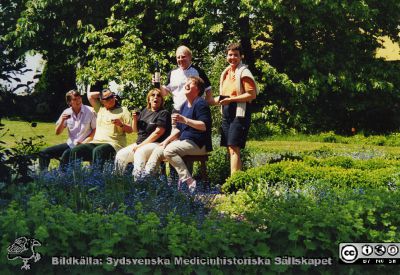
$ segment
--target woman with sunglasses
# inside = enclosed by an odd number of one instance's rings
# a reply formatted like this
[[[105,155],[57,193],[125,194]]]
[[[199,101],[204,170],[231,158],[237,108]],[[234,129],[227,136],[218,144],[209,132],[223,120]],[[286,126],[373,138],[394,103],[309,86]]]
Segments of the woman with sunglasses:
[[[71,159],[82,159],[98,165],[102,168],[105,161],[114,159],[116,152],[126,146],[126,133],[132,133],[130,113],[126,107],[121,107],[117,99],[115,94],[108,89],[105,89],[100,92],[88,92],[88,99],[97,114],[96,125],[97,123],[96,131],[93,140],[88,143],[79,145],[75,147],[71,150]]]
[[[116,169],[120,172],[124,172],[128,163],[133,162],[134,166],[133,173],[135,179],[139,179],[153,150],[157,147],[159,143],[165,140],[169,136],[171,128],[171,116],[169,112],[164,109],[164,100],[159,89],[151,89],[147,95],[147,106],[138,114],[134,111],[132,118],[132,125],[133,131],[139,133],[136,142],[118,151],[115,161]]]

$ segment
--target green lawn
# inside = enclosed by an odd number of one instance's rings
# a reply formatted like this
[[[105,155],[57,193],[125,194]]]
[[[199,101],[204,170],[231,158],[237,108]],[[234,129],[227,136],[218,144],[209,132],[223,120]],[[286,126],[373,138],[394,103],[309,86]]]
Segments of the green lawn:
[[[310,136],[308,141],[306,135],[300,135],[296,141],[296,137],[282,137],[283,140],[278,140],[250,141],[247,143],[248,147],[251,151],[256,151],[260,152],[265,151],[281,151],[300,152],[317,150],[321,149],[330,149],[339,152],[372,151],[383,154],[400,155],[400,146],[381,146],[365,144],[360,139],[359,143],[350,143],[348,144],[336,142],[338,143],[321,142],[315,141],[315,136]],[[45,146],[49,146],[65,142],[67,138],[67,133],[66,129],[62,134],[58,136],[54,134],[55,123],[43,122],[37,122],[37,127],[32,127],[31,123],[15,120],[3,120],[2,121],[5,129],[9,129],[9,133],[3,139],[9,147],[13,146],[16,140],[22,137],[29,137],[43,135],[44,137]],[[133,143],[136,139],[136,134],[128,134],[128,144]],[[15,135],[14,137],[10,135],[11,133]]]
[[[7,143],[7,147],[12,147],[16,141],[23,137],[31,137],[43,135],[44,137],[43,141],[46,143],[45,147],[54,145],[66,142],[68,135],[67,130],[64,130],[62,134],[58,135],[59,136],[55,135],[55,123],[43,122],[36,121],[37,126],[32,128],[31,123],[23,121],[17,120],[13,120],[3,119],[1,123],[5,125],[4,128],[9,130],[9,133],[3,137],[3,141]],[[136,138],[136,134],[128,134],[128,144],[133,143]],[[14,136],[9,135],[14,133]]]
[[[265,151],[287,151],[300,153],[301,152],[318,150],[322,149],[326,149],[341,153],[352,152],[373,151],[377,153],[388,154],[396,154],[400,155],[400,147],[396,146],[383,146],[360,144],[349,144],[339,143],[319,142],[307,141],[283,140],[275,140],[271,141],[249,141],[247,144],[249,149],[260,152]]]

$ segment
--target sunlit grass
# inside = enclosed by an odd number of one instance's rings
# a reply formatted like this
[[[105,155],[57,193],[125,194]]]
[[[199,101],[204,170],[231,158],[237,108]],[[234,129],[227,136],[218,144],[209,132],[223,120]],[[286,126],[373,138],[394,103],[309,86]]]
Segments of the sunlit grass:
[[[371,151],[380,152],[384,154],[400,154],[400,147],[394,146],[379,146],[375,145],[355,144],[332,143],[326,142],[298,141],[297,140],[274,140],[270,141],[249,141],[247,144],[249,149],[253,151],[279,151],[302,152],[318,150],[322,148],[326,148],[342,153],[348,152],[365,151]]]
[[[45,143],[45,147],[46,147],[58,144],[65,143],[68,137],[68,133],[66,129],[64,129],[63,133],[59,135],[55,135],[55,123],[43,122],[37,121],[29,122],[18,120],[1,119],[2,124],[5,124],[4,128],[9,130],[6,136],[3,137],[3,141],[6,142],[7,147],[11,147],[15,145],[16,141],[23,137],[27,138],[41,135],[44,136],[43,140]],[[136,139],[136,134],[127,134],[128,144],[133,143]],[[32,127],[32,123],[36,123],[36,127]]]
[[[247,145],[250,150],[255,151],[285,151],[300,152],[317,150],[323,148],[328,148],[340,152],[346,152],[363,151],[365,150],[381,152],[385,154],[396,154],[400,155],[400,147],[394,146],[382,146],[363,144],[362,139],[355,143],[343,144],[345,143],[337,143],[321,142],[321,137],[317,135],[298,135],[294,136],[280,136],[272,137],[271,139],[262,141],[248,141]],[[19,138],[24,137],[31,137],[40,135],[44,136],[43,140],[46,144],[44,147],[50,146],[62,143],[67,140],[67,133],[66,129],[62,134],[58,136],[54,134],[55,123],[44,122],[36,121],[37,125],[36,127],[32,127],[30,122],[15,120],[3,119],[2,121],[5,129],[9,129],[9,133],[2,140],[7,143],[7,147],[12,147]],[[132,143],[136,140],[137,134],[127,134],[128,144]],[[14,133],[14,137],[10,135]]]

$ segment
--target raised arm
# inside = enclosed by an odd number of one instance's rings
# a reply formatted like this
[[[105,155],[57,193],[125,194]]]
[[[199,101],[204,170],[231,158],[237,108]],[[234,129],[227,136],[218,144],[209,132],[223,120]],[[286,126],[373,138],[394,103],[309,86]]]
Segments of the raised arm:
[[[171,92],[164,86],[162,84],[160,88],[161,94],[164,98],[165,97]]]
[[[100,103],[100,98],[99,100],[100,95],[100,92],[96,91],[92,91],[94,92],[88,92],[87,95],[88,100],[92,107],[96,109],[96,108]]]

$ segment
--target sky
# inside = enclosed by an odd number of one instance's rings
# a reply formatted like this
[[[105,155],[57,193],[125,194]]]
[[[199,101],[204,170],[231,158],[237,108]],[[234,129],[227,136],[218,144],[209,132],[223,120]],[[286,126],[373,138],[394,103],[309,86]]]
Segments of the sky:
[[[21,79],[21,83],[26,83],[29,81],[34,81],[35,84],[38,80],[39,79],[34,79],[34,75],[38,73],[42,72],[44,65],[44,61],[42,60],[42,56],[39,54],[31,55],[33,54],[27,54],[26,57],[26,68],[30,69],[32,71],[29,71],[23,74],[19,74],[15,76]],[[19,82],[14,81],[11,83],[9,83],[2,81],[0,83],[4,85],[12,87],[16,87]],[[25,86],[20,88],[16,90],[17,95],[18,94],[24,93]]]
[[[398,60],[400,60],[400,48],[398,43],[396,43],[392,42],[388,36],[383,36],[385,37],[380,37],[382,38],[384,42],[383,45],[384,47],[377,49],[377,54],[376,52],[377,57],[382,57],[389,61]]]

